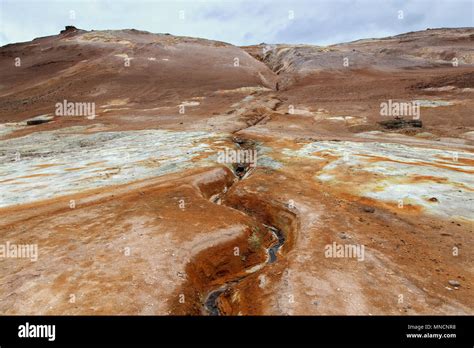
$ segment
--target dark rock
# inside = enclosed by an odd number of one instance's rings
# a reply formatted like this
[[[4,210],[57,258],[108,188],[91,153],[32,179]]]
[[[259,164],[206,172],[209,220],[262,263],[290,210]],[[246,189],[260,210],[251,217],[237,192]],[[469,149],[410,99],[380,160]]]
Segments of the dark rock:
[[[369,213],[374,213],[375,211],[376,210],[372,207],[365,207],[364,206],[363,211]]]
[[[74,26],[68,25],[69,26],[65,26],[65,29],[60,31],[60,34],[68,33],[79,30]]]
[[[29,125],[36,125],[49,122],[52,120],[49,119],[34,119],[26,121],[26,124]]]
[[[241,145],[245,143],[245,140],[241,138],[237,137],[234,137],[233,141],[238,144]]]
[[[235,172],[238,177],[243,177],[245,175],[247,168],[247,166],[243,164],[239,163],[235,166]]]
[[[402,118],[395,118],[395,119],[378,122],[383,127],[387,129],[397,129],[413,127],[416,128],[421,128],[422,126],[422,121],[420,120],[406,120]]]

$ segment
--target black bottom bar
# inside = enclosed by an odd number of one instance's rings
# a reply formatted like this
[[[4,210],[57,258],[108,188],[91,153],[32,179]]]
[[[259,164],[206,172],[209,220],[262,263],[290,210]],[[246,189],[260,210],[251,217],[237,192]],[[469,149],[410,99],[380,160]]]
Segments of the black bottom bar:
[[[0,317],[0,347],[5,348],[18,345],[49,346],[71,344],[86,345],[124,344],[129,345],[148,344],[171,345],[186,344],[208,346],[212,344],[246,346],[251,345],[282,344],[290,346],[303,345],[359,345],[374,344],[430,346],[441,345],[473,347],[473,316],[421,316],[389,317],[385,316],[367,317],[358,316],[284,317],[139,317],[122,316],[118,317],[52,316],[46,317],[24,316]],[[54,325],[54,336],[52,327],[43,325]],[[40,335],[44,337],[30,337]]]

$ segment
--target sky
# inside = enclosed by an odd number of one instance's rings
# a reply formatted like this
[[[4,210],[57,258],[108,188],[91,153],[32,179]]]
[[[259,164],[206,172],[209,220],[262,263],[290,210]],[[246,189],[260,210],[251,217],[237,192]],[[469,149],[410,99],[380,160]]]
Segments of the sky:
[[[228,42],[237,45],[248,45],[262,43],[280,43],[325,45],[361,39],[382,37],[429,28],[446,27],[474,27],[474,0],[284,0],[196,0],[192,1],[144,0],[0,0],[0,46],[10,43],[29,41],[38,37],[58,34],[67,24],[86,30],[127,29],[133,28],[158,33],[198,37]]]

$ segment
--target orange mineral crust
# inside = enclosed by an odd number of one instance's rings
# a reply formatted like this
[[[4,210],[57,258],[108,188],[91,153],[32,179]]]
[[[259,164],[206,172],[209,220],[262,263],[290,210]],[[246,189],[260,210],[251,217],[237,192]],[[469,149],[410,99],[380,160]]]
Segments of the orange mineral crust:
[[[278,44],[239,47],[224,42],[131,30],[87,31],[71,27],[60,34],[0,47],[0,314],[31,315],[127,314],[156,315],[473,315],[474,241],[474,28],[424,30],[380,39],[369,39],[328,46]],[[21,55],[22,68],[15,68],[11,61]],[[340,62],[346,55],[352,63],[347,67]],[[380,110],[389,104],[391,115]],[[451,65],[452,57],[457,57],[459,65]],[[409,114],[393,115],[403,109]]]

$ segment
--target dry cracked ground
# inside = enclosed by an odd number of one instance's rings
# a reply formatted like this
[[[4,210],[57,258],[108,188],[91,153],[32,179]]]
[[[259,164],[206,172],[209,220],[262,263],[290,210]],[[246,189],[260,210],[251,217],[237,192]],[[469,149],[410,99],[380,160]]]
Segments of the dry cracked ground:
[[[437,29],[323,47],[307,45],[265,45],[238,47],[223,42],[130,30],[86,31],[70,27],[57,35],[0,47],[0,314],[283,315],[473,314],[474,139],[474,28]],[[397,129],[378,122],[401,120],[381,115],[381,104],[418,102],[420,124],[402,123]],[[93,104],[94,113],[61,113],[56,103]],[[253,161],[232,158],[232,154],[257,154]]]

